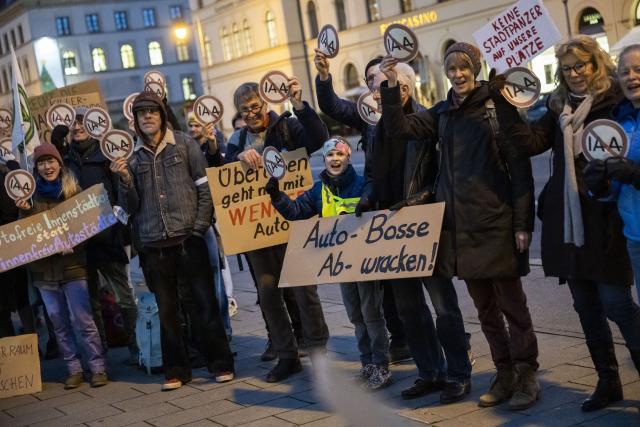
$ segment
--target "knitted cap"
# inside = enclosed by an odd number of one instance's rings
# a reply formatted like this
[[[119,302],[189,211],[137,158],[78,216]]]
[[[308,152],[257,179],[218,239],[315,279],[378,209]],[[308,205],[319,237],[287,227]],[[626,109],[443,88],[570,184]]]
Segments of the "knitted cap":
[[[330,151],[336,150],[341,152],[345,154],[350,157],[351,153],[351,149],[349,143],[344,138],[340,137],[333,137],[324,143],[322,151],[323,157],[326,157]]]
[[[155,93],[148,91],[142,91],[137,95],[132,104],[132,111],[134,115],[134,125],[136,132],[139,136],[143,135],[138,123],[136,115],[137,111],[144,108],[155,107],[160,109],[161,121],[161,131],[164,136],[167,126],[167,114],[164,103]]]
[[[44,143],[37,146],[34,151],[33,158],[34,165],[37,165],[38,161],[42,158],[47,157],[53,157],[59,162],[61,166],[64,164],[61,156],[58,150],[53,144],[49,143]]]
[[[469,43],[463,42],[458,42],[451,45],[446,51],[444,57],[445,62],[448,55],[454,52],[460,52],[466,54],[470,58],[474,68],[474,75],[476,76],[480,73],[481,69],[481,53],[479,49],[475,46]]]

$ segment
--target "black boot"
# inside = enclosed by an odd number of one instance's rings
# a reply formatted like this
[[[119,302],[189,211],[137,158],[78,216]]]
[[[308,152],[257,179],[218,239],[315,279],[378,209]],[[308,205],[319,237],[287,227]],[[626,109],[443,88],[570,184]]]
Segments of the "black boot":
[[[611,403],[619,401],[623,399],[623,392],[618,370],[618,366],[612,341],[611,343],[587,344],[599,378],[594,392],[581,405],[582,411],[589,412],[604,408]]]
[[[292,375],[301,371],[302,367],[299,358],[291,359],[284,359],[280,358],[276,366],[267,374],[266,381],[269,383],[280,382]]]

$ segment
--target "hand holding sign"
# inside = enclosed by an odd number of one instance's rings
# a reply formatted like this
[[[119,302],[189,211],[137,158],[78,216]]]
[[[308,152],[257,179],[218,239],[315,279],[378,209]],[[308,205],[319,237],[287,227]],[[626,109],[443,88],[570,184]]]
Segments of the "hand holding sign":
[[[582,135],[582,151],[585,157],[589,160],[605,160],[611,157],[627,157],[629,147],[627,135],[624,130],[619,124],[614,121],[606,119],[600,119],[590,122],[584,129]]]
[[[209,95],[204,95],[197,98],[193,106],[193,111],[198,121],[203,124],[216,124],[221,120],[224,110],[221,101],[214,97]]]
[[[400,24],[394,23],[387,27],[384,34],[384,45],[387,53],[402,62],[409,62],[414,59],[418,52],[418,39],[414,32],[407,27]]]
[[[100,142],[100,147],[102,152],[109,160],[113,161],[120,158],[129,158],[133,152],[133,141],[129,133],[121,130],[109,130],[102,138]]]
[[[22,169],[18,169],[9,172],[6,176],[4,181],[5,189],[10,198],[16,201],[22,199],[27,199],[31,198],[35,191],[35,178],[27,171]]]
[[[357,105],[358,112],[361,118],[367,123],[371,125],[376,125],[381,116],[381,113],[378,109],[377,104],[371,92],[365,92],[358,98]]]
[[[338,55],[339,47],[338,31],[331,24],[323,26],[318,36],[318,50],[324,54],[328,58],[333,58]]]

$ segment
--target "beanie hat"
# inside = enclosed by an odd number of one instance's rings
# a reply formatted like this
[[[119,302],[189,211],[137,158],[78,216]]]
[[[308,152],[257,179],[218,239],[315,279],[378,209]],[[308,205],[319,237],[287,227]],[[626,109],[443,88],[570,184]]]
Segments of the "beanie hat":
[[[159,108],[161,117],[161,132],[164,136],[167,128],[167,113],[163,102],[155,93],[148,91],[142,91],[137,95],[132,104],[132,112],[134,116],[134,124],[136,132],[140,136],[144,135],[139,127],[139,126],[136,114],[139,110],[146,108]]]
[[[330,151],[336,150],[341,152],[350,157],[351,153],[351,148],[347,140],[339,136],[333,137],[324,143],[322,151],[323,157],[326,157]]]
[[[57,148],[53,144],[49,143],[44,143],[37,146],[34,151],[33,158],[33,162],[35,166],[39,160],[44,157],[52,157],[56,159],[62,167],[64,164],[62,158]]]
[[[454,52],[460,52],[466,54],[471,60],[473,67],[474,75],[476,76],[480,73],[481,69],[481,53],[479,49],[475,46],[469,43],[463,42],[456,42],[449,47],[446,51],[444,57],[445,62],[448,55]]]
[[[82,122],[84,116],[88,110],[88,108],[84,106],[80,106],[76,108],[75,109],[75,120],[78,121]]]

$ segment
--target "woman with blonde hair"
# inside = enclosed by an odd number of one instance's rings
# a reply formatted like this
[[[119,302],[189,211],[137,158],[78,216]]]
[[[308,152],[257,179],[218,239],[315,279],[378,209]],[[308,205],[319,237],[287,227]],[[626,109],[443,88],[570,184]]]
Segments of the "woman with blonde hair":
[[[74,248],[65,248],[59,253],[34,262],[28,265],[34,285],[39,289],[45,306],[53,324],[56,337],[70,375],[65,382],[65,390],[79,387],[83,380],[83,369],[78,356],[76,342],[83,347],[88,365],[92,372],[91,387],[99,387],[107,384],[103,351],[99,334],[95,324],[89,300],[85,254],[81,245]],[[81,191],[79,184],[71,172],[65,167],[60,154],[54,145],[46,143],[36,147],[33,157],[36,182],[36,190],[31,202],[27,199],[18,199],[15,204],[21,211],[21,216],[27,217],[53,208]],[[79,333],[75,338],[73,332],[74,326]]]
[[[553,172],[540,196],[538,213],[542,221],[542,264],[546,276],[558,277],[561,283],[568,283],[573,299],[574,308],[578,314],[599,379],[594,393],[581,404],[584,412],[600,409],[623,398],[611,331],[606,318],[617,324],[631,353],[640,351],[640,309],[631,297],[630,287],[633,283],[633,276],[622,227],[622,222],[615,204],[606,202],[590,197],[583,172],[588,161],[582,152],[581,139],[584,127],[594,120],[611,118],[613,108],[623,98],[616,80],[612,61],[593,39],[587,36],[578,36],[556,47],[558,88],[551,94],[548,104],[549,110],[541,119],[530,126],[514,118],[503,120],[507,116],[497,109],[498,117],[516,147],[531,156],[553,149]],[[490,84],[495,92],[502,87],[504,79],[499,75]]]

